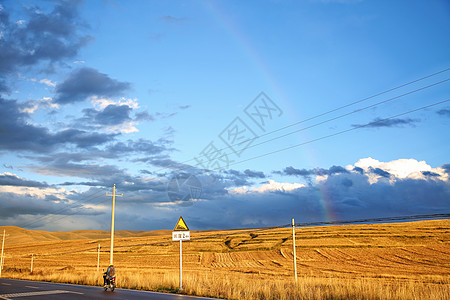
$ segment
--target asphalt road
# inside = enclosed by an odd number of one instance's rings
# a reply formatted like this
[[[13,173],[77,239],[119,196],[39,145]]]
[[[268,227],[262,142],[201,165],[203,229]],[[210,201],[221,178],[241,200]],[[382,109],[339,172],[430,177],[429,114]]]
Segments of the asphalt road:
[[[164,300],[204,300],[212,298],[206,298],[196,297],[174,294],[170,294],[122,289],[117,288],[113,293],[109,290],[105,292],[102,287],[52,283],[33,281],[8,279],[0,278],[0,299],[5,300],[12,299],[62,299],[66,300],[75,299],[141,299]]]

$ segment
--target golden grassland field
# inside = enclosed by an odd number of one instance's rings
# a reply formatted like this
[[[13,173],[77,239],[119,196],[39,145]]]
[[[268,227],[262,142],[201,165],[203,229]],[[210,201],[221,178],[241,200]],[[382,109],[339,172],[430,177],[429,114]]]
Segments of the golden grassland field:
[[[292,228],[191,232],[191,241],[183,243],[183,293],[193,295],[232,299],[450,299],[450,220],[432,220],[404,223],[365,225],[348,225],[296,228],[298,283],[294,281],[293,272]],[[15,227],[0,227],[8,232],[5,247],[5,261],[2,277],[95,285],[102,285],[102,271],[109,263],[109,232],[94,231],[52,232],[30,231]],[[118,231],[115,238],[114,259],[118,287],[168,292],[178,292],[179,278],[179,242],[171,242],[171,231],[163,230],[154,232]],[[101,244],[100,261],[100,271],[97,271],[97,245]],[[33,273],[29,272],[33,253]]]

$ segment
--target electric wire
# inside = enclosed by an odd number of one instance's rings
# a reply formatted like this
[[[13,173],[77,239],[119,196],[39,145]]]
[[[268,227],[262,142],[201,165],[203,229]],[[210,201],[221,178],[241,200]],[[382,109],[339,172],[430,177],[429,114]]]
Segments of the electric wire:
[[[309,126],[292,131],[255,144],[247,146],[245,150],[253,148],[285,137],[290,135],[328,123],[348,116],[377,106],[383,104],[396,100],[400,98],[423,90],[446,82],[450,80],[450,78],[426,86],[391,98],[375,103],[370,105],[347,113],[313,124]],[[244,141],[240,143],[243,143],[253,141],[260,138],[261,136],[253,138]],[[216,152],[226,149],[231,147],[227,147],[207,154],[210,155]],[[233,153],[232,152],[228,153],[222,154],[223,156],[227,156]],[[185,170],[191,168],[187,167],[185,168],[181,168],[178,170]],[[210,162],[215,159],[209,159],[211,160],[206,160],[206,162]]]
[[[311,117],[277,129],[260,135],[254,138],[248,139],[240,143],[250,142],[257,139],[286,129],[315,119],[329,114],[343,109],[366,101],[371,99],[382,95],[399,89],[421,81],[435,76],[450,70],[450,67],[442,70],[420,78],[392,88],[367,97],[347,104],[316,115]],[[226,147],[213,151],[209,152],[206,154],[200,155],[185,161],[181,162],[181,164],[185,164],[194,160],[205,156],[214,154],[222,151],[228,149],[232,148],[232,146],[226,146]],[[392,100],[424,89],[430,87],[440,84],[449,80],[448,79],[427,86],[399,96],[392,98]],[[158,172],[171,168],[169,167],[165,167],[157,170],[154,172]],[[381,101],[380,104],[388,101]],[[190,166],[185,167],[189,168]]]
[[[349,132],[359,129],[363,128],[395,118],[416,112],[422,110],[442,104],[450,101],[450,99],[445,100],[441,101],[428,105],[424,106],[402,113],[391,116],[383,119],[379,119],[375,121],[362,125],[355,126],[351,128],[327,135],[314,139],[304,142],[287,147],[276,150],[269,152],[243,160],[235,162],[231,162],[228,166],[239,164],[256,159],[270,155],[288,150],[302,146],[308,144],[329,138]],[[214,171],[220,170],[222,168],[218,167],[219,168],[211,169]],[[207,172],[202,172],[198,174],[206,173]]]

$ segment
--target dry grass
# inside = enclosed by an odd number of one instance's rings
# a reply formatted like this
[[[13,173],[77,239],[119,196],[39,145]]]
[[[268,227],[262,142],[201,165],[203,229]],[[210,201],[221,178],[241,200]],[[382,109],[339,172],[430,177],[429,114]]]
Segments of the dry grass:
[[[225,232],[203,232],[191,233],[191,238],[214,236],[213,238],[183,243],[183,293],[194,295],[233,299],[450,299],[450,220],[438,220],[395,224],[333,226],[303,228],[297,232],[297,258],[299,277],[298,283],[293,282],[292,245],[290,229],[278,229],[252,232],[240,230],[233,236],[215,236]],[[100,243],[107,248],[108,240],[90,239],[78,241],[60,241],[7,245],[4,273],[5,277],[96,285],[100,285],[102,281],[101,272],[96,272],[97,256],[96,245]],[[171,236],[145,236],[136,238],[116,239],[115,260],[118,287],[169,292],[177,292],[179,284],[178,265],[179,243],[171,243],[155,245],[141,245],[169,241]],[[101,264],[106,267],[109,257],[109,248],[101,251]],[[30,274],[30,253],[35,253],[34,274]]]

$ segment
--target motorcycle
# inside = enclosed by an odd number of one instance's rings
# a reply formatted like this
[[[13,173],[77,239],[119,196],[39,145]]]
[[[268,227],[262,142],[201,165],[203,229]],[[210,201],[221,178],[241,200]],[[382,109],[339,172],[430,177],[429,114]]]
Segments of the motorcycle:
[[[108,288],[113,292],[115,288],[116,284],[115,283],[116,278],[115,274],[111,279],[106,278],[106,274],[104,274],[104,279],[105,283],[104,287],[104,291],[107,291],[108,289]]]

